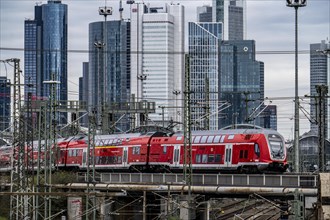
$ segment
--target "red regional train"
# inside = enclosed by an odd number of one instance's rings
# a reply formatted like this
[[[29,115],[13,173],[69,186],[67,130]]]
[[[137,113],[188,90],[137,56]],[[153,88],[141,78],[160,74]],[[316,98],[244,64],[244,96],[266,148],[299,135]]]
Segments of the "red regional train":
[[[246,129],[226,129],[214,131],[192,131],[191,140],[192,155],[191,160],[193,172],[226,172],[257,173],[270,171],[283,172],[287,170],[287,153],[283,137],[277,131],[259,128],[255,129],[248,128]],[[96,135],[94,152],[90,149],[90,157],[94,159],[96,170],[105,171],[156,172],[182,172],[184,165],[184,136],[182,132],[170,133],[159,132],[117,134],[109,135]],[[88,165],[87,161],[88,157],[88,136],[76,136],[63,139],[59,139],[57,143],[57,150],[55,160],[56,166],[60,169],[65,169],[86,170]],[[8,164],[8,156],[3,156],[0,160],[5,159],[5,162],[0,161],[0,164]],[[0,148],[0,156],[4,153]],[[6,155],[8,155],[8,148],[6,148]]]
[[[287,168],[287,153],[283,137],[277,131],[265,129],[225,129],[227,130],[209,131],[193,131],[191,141],[192,156],[191,161],[194,172],[223,171],[234,171],[252,173],[270,171],[284,172]],[[147,172],[169,172],[182,171],[184,164],[184,134],[180,132],[169,134],[162,132],[150,132],[145,134],[137,133],[128,134],[100,135],[95,136],[95,151],[90,154],[94,156],[95,168],[99,170],[121,170]],[[59,156],[57,162],[58,168],[75,169],[83,170],[87,168],[87,157],[88,137],[72,137],[58,142],[59,152]]]

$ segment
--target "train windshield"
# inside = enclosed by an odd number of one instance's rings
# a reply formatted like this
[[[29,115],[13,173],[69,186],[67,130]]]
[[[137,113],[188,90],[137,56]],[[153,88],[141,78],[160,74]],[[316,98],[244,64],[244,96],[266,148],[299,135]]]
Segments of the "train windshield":
[[[283,158],[284,156],[284,146],[282,138],[278,135],[274,134],[270,134],[268,137],[269,143],[270,145],[270,149],[273,157],[279,158]]]

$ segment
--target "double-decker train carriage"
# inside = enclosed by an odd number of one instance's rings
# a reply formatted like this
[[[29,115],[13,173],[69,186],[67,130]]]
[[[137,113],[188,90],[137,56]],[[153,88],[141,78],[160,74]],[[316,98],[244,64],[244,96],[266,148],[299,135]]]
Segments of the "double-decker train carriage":
[[[283,138],[277,131],[259,128],[257,129],[246,128],[244,129],[227,129],[215,131],[193,131],[191,135],[191,161],[193,172],[242,172],[251,173],[271,171],[284,172],[287,167],[287,153]],[[184,143],[184,136],[182,132],[168,133],[157,131],[159,132],[117,134],[109,135],[95,135],[95,147],[91,143],[89,155],[90,160],[94,159],[95,169],[99,170],[141,172],[182,172],[184,165],[185,148]],[[88,165],[88,136],[80,136],[58,139],[56,147],[52,146],[53,153],[54,167],[61,169],[65,169],[86,170]],[[33,141],[33,165],[36,166],[39,157],[42,161],[48,161],[49,154],[45,154],[44,149],[44,142]],[[0,147],[0,169],[7,170],[11,164],[12,154],[12,146]],[[39,143],[42,143],[42,148],[38,148]],[[41,155],[38,157],[39,151]]]
[[[226,129],[228,130],[210,131],[193,131],[191,141],[192,157],[191,161],[194,172],[219,172],[223,171],[255,172],[273,171],[284,172],[287,167],[287,154],[283,138],[278,132],[272,130],[262,129]],[[90,157],[94,159],[96,169],[103,170],[125,170],[145,172],[146,171],[151,172],[182,171],[184,164],[184,136],[180,132],[169,134],[161,132],[151,132],[144,134],[99,135],[95,136],[95,150],[90,152]],[[58,144],[60,155],[57,161],[59,167],[66,168],[87,169],[87,157],[88,137],[76,137]]]

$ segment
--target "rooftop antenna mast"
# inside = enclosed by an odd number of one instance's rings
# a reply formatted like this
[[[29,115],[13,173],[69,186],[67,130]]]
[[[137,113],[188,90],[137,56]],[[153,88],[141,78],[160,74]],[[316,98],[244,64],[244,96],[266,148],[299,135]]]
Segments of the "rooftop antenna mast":
[[[120,20],[123,20],[123,14],[122,16],[123,13],[122,0],[120,0],[119,6]]]

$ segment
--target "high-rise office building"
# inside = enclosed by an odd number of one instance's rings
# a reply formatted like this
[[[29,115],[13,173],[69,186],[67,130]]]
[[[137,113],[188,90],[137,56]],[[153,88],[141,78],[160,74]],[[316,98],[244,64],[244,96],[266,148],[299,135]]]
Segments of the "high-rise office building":
[[[261,113],[261,117],[263,117],[263,126],[261,127],[267,128],[274,129],[272,130],[277,130],[277,106],[275,105],[270,105],[266,106],[262,114]]]
[[[203,5],[205,6],[197,7],[197,22],[212,22],[212,8],[211,6]]]
[[[183,108],[179,108],[183,106],[182,97],[183,97],[184,57],[184,6],[177,4],[166,4],[165,8],[161,7],[151,7],[142,3],[136,3],[131,5],[131,93],[135,98],[139,102],[144,100],[156,103],[156,113],[147,116],[152,122],[161,125],[167,125],[172,121],[182,122]],[[139,119],[136,124],[139,125]]]
[[[86,109],[87,107],[89,92],[89,83],[88,79],[89,75],[89,63],[87,62],[83,62],[82,67],[83,72],[82,73],[82,77],[79,78],[79,99],[81,106],[82,104],[86,105]],[[78,116],[82,118],[79,120],[82,126],[87,127],[88,125],[88,114],[84,113],[80,113]]]
[[[221,108],[225,107],[225,103],[219,103],[219,98],[218,94],[219,90],[220,71],[220,67],[219,63],[220,55],[219,51],[222,38],[222,23],[217,23],[207,22],[201,23],[193,22],[189,22],[188,28],[189,32],[189,43],[190,75],[191,104],[191,111],[192,129],[197,130],[201,130],[205,129],[210,130],[215,130],[219,129],[218,119],[219,117],[219,112]]]
[[[214,22],[222,22],[224,26],[223,25],[224,35],[224,40],[241,40],[245,39],[246,33],[246,0],[213,0],[212,3],[213,11],[212,16]]]
[[[243,40],[241,41],[223,41],[221,44],[220,55],[221,53],[220,62],[220,77],[219,82],[220,100],[229,102],[231,106],[223,111],[221,113],[221,117],[219,117],[219,121],[220,127],[222,127],[238,123],[252,123],[256,125],[262,125],[261,119],[254,114],[253,113],[253,109],[257,109],[258,105],[262,105],[262,101],[264,97],[264,76],[264,63],[255,60],[255,42],[252,40]]]
[[[311,44],[310,47],[310,94],[312,97],[310,101],[311,103],[311,117],[316,120],[317,116],[315,96],[318,96],[316,89],[316,85],[323,85],[328,86],[328,91],[330,86],[330,60],[329,55],[325,51],[330,49],[330,43],[323,40],[319,43]],[[325,99],[326,106],[325,113],[326,111],[325,118],[326,122],[325,125],[325,129],[327,132],[325,136],[328,138],[330,137],[329,125],[330,121],[330,109],[327,104],[330,103],[330,99]],[[317,133],[318,129],[318,125],[315,123],[311,123],[311,130]]]
[[[96,110],[97,115],[99,122],[106,123],[111,123],[121,117],[116,115],[111,115],[105,119],[100,118],[102,114],[109,114],[101,111],[107,111],[107,106],[116,103],[129,102],[130,90],[130,23],[122,20],[106,21],[106,26],[104,22],[94,22],[89,24],[89,52],[90,50],[89,56],[88,85],[88,95],[87,99],[90,110]],[[125,132],[128,128],[127,117],[125,117],[120,120],[121,126],[114,126]],[[105,120],[112,120],[110,121],[103,121]]]
[[[61,3],[61,0],[50,0],[45,4],[35,6],[35,16],[34,20],[25,20],[24,53],[25,63],[24,69],[25,75],[25,99],[30,92],[33,99],[50,99],[52,83],[56,82],[56,99],[65,101],[68,99],[67,78],[67,12],[68,10],[67,5]],[[67,123],[67,113],[61,113],[58,118],[60,124]]]
[[[10,126],[11,106],[10,87],[10,80],[3,76],[0,76],[0,131],[3,131],[9,128]]]

